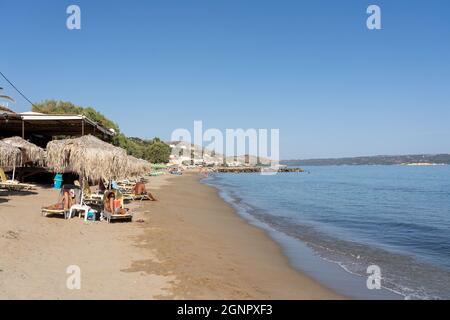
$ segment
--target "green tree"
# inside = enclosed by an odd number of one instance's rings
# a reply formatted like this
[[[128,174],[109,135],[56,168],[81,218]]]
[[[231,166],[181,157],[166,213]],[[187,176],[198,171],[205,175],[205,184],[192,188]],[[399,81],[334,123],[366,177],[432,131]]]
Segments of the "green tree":
[[[154,140],[153,138],[152,144],[147,148],[146,149],[144,154],[144,158],[152,163],[165,163],[169,162],[169,158],[171,153],[171,149],[170,146],[161,141],[159,138],[155,138]]]
[[[148,160],[155,163],[168,163],[171,151],[170,147],[159,139],[157,137],[152,140],[147,140],[136,137],[128,137],[120,131],[118,124],[111,120],[101,113],[91,107],[85,107],[77,106],[70,102],[53,100],[46,100],[42,102],[37,103],[33,106],[32,111],[48,114],[62,114],[83,115],[109,129],[114,129],[116,133],[112,140],[113,144],[126,150],[129,155]]]
[[[83,115],[98,123],[104,127],[109,129],[111,128],[115,130],[116,132],[120,132],[119,127],[116,123],[112,121],[102,114],[91,107],[85,107],[77,106],[70,102],[53,100],[46,100],[39,103],[35,103],[32,108],[32,111],[37,112],[48,114],[64,114],[79,115]]]

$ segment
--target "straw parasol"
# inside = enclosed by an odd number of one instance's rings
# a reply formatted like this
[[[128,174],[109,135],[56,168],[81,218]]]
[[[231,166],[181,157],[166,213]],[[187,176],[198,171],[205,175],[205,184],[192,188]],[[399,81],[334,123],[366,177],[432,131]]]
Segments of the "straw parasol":
[[[141,159],[136,158],[132,156],[128,156],[128,166],[129,168],[130,176],[134,177],[141,176],[151,171],[151,165],[148,161]]]
[[[100,179],[109,181],[113,180],[122,179],[130,175],[131,169],[128,164],[128,157],[125,150],[121,148],[115,147],[91,135],[87,135],[79,138],[52,141],[47,144],[47,154],[46,159],[48,167],[55,172],[63,172],[68,169],[77,174],[83,179],[88,179],[95,181]]]
[[[20,137],[16,136],[16,137],[7,138],[2,140],[3,142],[20,149],[22,153],[22,163],[31,163],[36,164],[41,166],[44,164],[45,156],[45,151],[41,148],[36,145],[25,140]]]
[[[22,155],[21,150],[13,146],[2,141],[0,141],[0,166],[3,167],[14,167],[21,162],[22,158]]]

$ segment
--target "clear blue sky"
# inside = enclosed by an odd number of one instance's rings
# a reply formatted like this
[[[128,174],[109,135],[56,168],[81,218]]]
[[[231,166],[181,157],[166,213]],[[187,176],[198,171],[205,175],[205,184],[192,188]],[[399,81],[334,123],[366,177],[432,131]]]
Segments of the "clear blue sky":
[[[340,1],[190,0],[168,1],[63,1],[0,1],[0,27],[1,33],[0,68],[33,102],[50,98],[66,100],[79,105],[94,107],[117,122],[126,135],[168,139],[175,128],[193,129],[193,120],[202,120],[206,128],[280,128],[281,158],[309,158],[385,154],[450,153],[450,1],[377,1],[344,0]],[[382,12],[382,31],[369,31],[366,27],[366,7],[371,4],[380,5]],[[66,7],[71,4],[80,5],[82,13],[82,30],[72,32],[66,28]],[[31,107],[0,78],[0,85],[19,100],[13,107],[17,111],[27,111]]]

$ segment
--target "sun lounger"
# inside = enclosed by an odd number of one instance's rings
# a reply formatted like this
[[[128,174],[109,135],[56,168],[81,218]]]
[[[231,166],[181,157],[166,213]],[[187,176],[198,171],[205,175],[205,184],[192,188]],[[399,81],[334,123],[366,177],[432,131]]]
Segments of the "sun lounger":
[[[114,214],[110,212],[103,210],[101,213],[102,218],[108,222],[109,224],[111,221],[112,220],[128,220],[131,222],[133,218],[133,214],[128,209],[128,213],[126,214]]]
[[[130,201],[134,201],[135,199],[134,194],[130,193],[125,193],[121,191],[123,198],[123,200],[128,202]]]
[[[136,183],[137,182],[125,181],[119,181],[121,182],[117,182],[117,185],[121,188],[131,188],[129,189],[133,188]]]
[[[96,191],[95,193],[92,193],[88,184],[86,182],[83,191],[83,204],[92,205],[96,205],[101,206],[103,202],[103,199],[104,193],[100,191]]]
[[[148,182],[148,180],[143,178],[142,179],[138,179],[134,181],[132,180],[127,180],[117,181],[116,184],[119,189],[125,190],[129,192],[131,192],[134,188],[137,182],[141,181]]]
[[[146,193],[139,195],[134,194],[130,193],[131,194],[124,194],[124,199],[127,200],[131,200],[135,201],[139,200],[140,201],[147,200],[151,200],[150,196]]]
[[[24,184],[13,181],[8,181],[6,182],[0,182],[0,187],[1,189],[5,189],[11,191],[26,191],[33,190],[35,189],[35,185],[28,184]]]
[[[42,207],[41,210],[41,214],[45,217],[49,216],[50,215],[63,215],[65,219],[69,219],[69,214],[71,217],[72,210],[70,209],[73,207],[79,205],[79,203],[81,199],[81,190],[79,189],[73,189],[74,193],[74,196],[71,208],[67,209],[61,208],[52,208],[53,206],[46,207]],[[59,194],[59,198],[61,197],[64,192],[69,190],[67,189],[62,188]],[[61,207],[63,207],[65,203],[60,203]]]
[[[134,193],[134,183],[132,186],[128,185],[126,186],[117,184],[116,186],[118,191],[120,192],[123,198],[123,200],[128,201],[132,201],[136,200]]]
[[[148,194],[148,193],[139,194],[135,194],[135,188],[136,184],[135,182],[132,186],[130,185],[124,186],[117,183],[118,190],[122,195],[124,200],[127,201],[133,201],[137,200],[141,201],[146,200],[151,200],[151,198]]]
[[[50,215],[64,215],[64,218],[67,219],[69,214],[70,210],[58,209],[52,209],[44,208],[45,207],[41,208],[41,214],[45,217],[49,216]]]
[[[140,194],[135,194],[134,191],[134,187],[130,190],[119,188],[118,190],[122,195],[123,199],[126,201],[133,201],[137,200],[141,201],[146,200],[151,200],[150,196],[146,193]]]
[[[0,168],[0,188],[2,189],[6,189],[10,191],[22,191],[31,190],[35,189],[36,185],[20,183],[18,181],[12,180],[8,180],[2,168]]]
[[[101,205],[103,201],[103,194],[99,193],[93,193],[95,194],[85,195],[83,198],[83,203],[88,204],[97,204]]]
[[[167,174],[167,172],[161,171],[155,171],[157,172],[152,172],[148,175],[153,176],[158,176]]]
[[[107,211],[104,206],[101,212],[101,220],[105,220],[109,223],[113,220],[128,220],[131,222],[133,218],[133,214],[132,211],[128,210],[129,209],[124,208],[123,201],[124,200],[123,196],[120,192],[116,191],[107,191],[109,192],[105,192],[104,199],[105,202],[107,199],[107,197],[110,192],[114,192],[116,195],[116,199],[121,201],[121,207],[128,211],[124,214],[118,214]]]
[[[132,193],[134,189],[134,184],[133,187],[128,187],[118,186],[118,190],[123,194],[130,194]]]

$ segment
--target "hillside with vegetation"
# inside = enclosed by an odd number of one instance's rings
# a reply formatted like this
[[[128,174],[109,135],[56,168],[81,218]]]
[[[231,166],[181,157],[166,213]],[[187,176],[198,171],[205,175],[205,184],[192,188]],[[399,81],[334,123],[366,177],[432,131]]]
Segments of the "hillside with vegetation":
[[[282,164],[290,166],[313,166],[336,165],[397,165],[420,164],[450,164],[450,154],[420,154],[418,155],[393,155],[395,156],[388,155],[372,156],[356,157],[338,158],[316,159],[294,160],[287,160],[281,161]]]
[[[69,102],[53,100],[47,100],[33,105],[32,111],[47,114],[60,114],[83,115],[103,126],[108,129],[113,129],[116,133],[112,141],[113,144],[126,150],[130,155],[147,160],[153,163],[168,163],[171,151],[170,147],[158,138],[150,139],[143,139],[135,137],[128,137],[123,133],[121,131],[119,125],[115,122],[109,119],[104,115],[91,107],[85,107],[74,105],[73,103]]]

